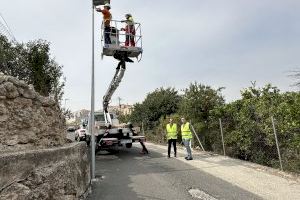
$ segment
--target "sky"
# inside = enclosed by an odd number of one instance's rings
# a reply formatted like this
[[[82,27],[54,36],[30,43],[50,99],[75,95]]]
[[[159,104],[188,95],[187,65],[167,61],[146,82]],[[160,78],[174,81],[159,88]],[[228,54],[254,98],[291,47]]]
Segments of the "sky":
[[[292,91],[298,89],[292,86],[295,80],[288,76],[292,70],[299,69],[300,57],[300,0],[292,0],[199,0],[181,1],[175,0],[111,0],[113,20],[122,20],[125,13],[131,13],[136,21],[142,23],[143,37],[143,60],[127,65],[127,69],[122,82],[112,98],[111,106],[118,104],[118,96],[122,99],[121,103],[130,104],[142,101],[148,93],[160,87],[174,87],[179,90],[187,88],[192,81],[211,86],[214,88],[225,87],[222,93],[228,103],[240,98],[240,91],[244,88],[249,87],[254,80],[260,88],[269,83],[278,87],[282,91]],[[63,104],[72,110],[89,109],[91,100],[92,26],[92,16],[91,1],[85,0],[0,0],[0,12],[7,22],[17,41],[22,42],[39,39],[43,39],[51,42],[51,55],[63,68],[64,75],[67,79]],[[100,29],[102,18],[101,13],[95,13],[95,102],[96,109],[101,109],[102,98],[112,78],[118,62],[109,56],[101,60]]]

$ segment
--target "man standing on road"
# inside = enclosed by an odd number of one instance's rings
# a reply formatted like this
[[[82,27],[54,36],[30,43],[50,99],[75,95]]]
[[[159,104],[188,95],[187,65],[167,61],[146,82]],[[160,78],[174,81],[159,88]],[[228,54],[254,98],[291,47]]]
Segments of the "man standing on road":
[[[191,144],[192,134],[190,126],[190,123],[185,120],[185,118],[181,118],[181,122],[182,122],[181,128],[182,140],[187,152],[187,156],[184,158],[187,160],[193,160],[190,144]]]
[[[170,117],[169,122],[166,127],[167,134],[168,146],[168,158],[170,158],[171,146],[173,142],[174,153],[174,157],[177,157],[176,141],[177,139],[177,124],[175,123],[173,123],[173,119],[171,118]]]

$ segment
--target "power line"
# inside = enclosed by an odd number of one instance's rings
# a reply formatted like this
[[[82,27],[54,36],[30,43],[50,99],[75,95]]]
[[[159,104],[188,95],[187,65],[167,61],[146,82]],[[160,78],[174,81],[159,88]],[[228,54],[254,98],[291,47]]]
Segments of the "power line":
[[[0,19],[1,17],[0,24],[0,34],[1,34],[5,36],[12,41],[16,41],[16,39],[11,30],[8,24],[0,12]]]

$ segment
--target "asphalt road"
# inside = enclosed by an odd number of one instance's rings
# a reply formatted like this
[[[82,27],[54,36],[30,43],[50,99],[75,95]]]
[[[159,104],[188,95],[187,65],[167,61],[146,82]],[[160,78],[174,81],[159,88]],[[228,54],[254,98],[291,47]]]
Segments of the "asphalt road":
[[[244,200],[251,199],[261,199],[260,197],[237,186],[211,175],[200,169],[192,166],[184,162],[180,159],[172,157],[168,159],[165,150],[151,146],[149,155],[143,155],[138,152],[142,149],[137,145],[130,149],[125,148],[119,153],[114,155],[104,154],[98,154],[96,157],[96,176],[98,180],[92,185],[92,192],[87,199],[92,200],[129,200],[144,199],[161,200],[168,199],[173,200],[196,199],[210,200],[221,199],[240,199]],[[177,157],[185,157],[181,152]]]

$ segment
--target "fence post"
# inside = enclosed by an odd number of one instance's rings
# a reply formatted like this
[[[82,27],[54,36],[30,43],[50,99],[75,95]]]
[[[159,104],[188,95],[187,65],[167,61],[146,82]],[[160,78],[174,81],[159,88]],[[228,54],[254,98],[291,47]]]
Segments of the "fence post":
[[[279,160],[280,164],[280,167],[283,172],[282,161],[280,152],[280,148],[279,147],[277,135],[274,121],[274,117],[272,115],[271,117],[272,123],[274,135],[275,137],[276,144],[278,155]]]
[[[200,140],[192,124],[190,124],[191,127],[193,132],[195,135],[203,151],[205,151],[205,149],[204,149]]]
[[[142,120],[142,132],[143,136],[145,136],[144,129],[144,125]]]
[[[219,118],[220,129],[222,141],[223,149],[223,153],[225,157],[226,155],[224,141],[223,131],[221,118]]]

